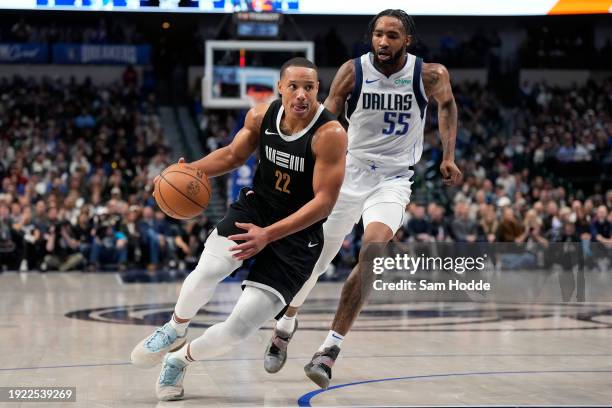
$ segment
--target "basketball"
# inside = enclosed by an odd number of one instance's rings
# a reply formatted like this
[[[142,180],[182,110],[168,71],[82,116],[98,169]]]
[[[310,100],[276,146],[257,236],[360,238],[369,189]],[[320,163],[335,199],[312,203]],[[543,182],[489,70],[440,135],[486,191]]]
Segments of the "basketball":
[[[193,218],[205,210],[209,202],[211,194],[211,188],[207,177],[202,170],[183,164],[173,164],[165,169],[156,180],[154,191],[153,195],[160,209],[167,215],[173,218],[184,220]]]

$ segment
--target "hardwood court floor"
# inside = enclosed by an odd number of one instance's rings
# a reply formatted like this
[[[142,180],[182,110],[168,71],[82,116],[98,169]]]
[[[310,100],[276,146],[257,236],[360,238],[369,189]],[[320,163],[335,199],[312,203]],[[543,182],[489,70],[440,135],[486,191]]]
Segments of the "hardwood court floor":
[[[406,297],[376,297],[365,310],[343,345],[341,356],[334,368],[333,387],[321,393],[303,374],[303,367],[325,336],[336,306],[341,284],[323,283],[318,285],[300,316],[300,328],[290,346],[288,363],[279,374],[270,375],[263,370],[262,355],[271,331],[271,323],[230,354],[189,367],[185,382],[186,395],[184,401],[157,403],[154,390],[159,369],[141,370],[129,365],[129,354],[134,345],[169,318],[180,284],[123,284],[116,274],[3,273],[0,277],[0,386],[77,386],[77,403],[54,404],[50,406],[87,407],[279,406],[321,406],[564,405],[612,405],[612,303],[542,304],[538,305],[510,304],[412,302]],[[223,319],[241,291],[237,283],[223,283],[219,287],[212,302],[197,316],[190,330],[190,338],[200,335],[207,325]],[[4,403],[8,407],[20,406],[15,403]]]

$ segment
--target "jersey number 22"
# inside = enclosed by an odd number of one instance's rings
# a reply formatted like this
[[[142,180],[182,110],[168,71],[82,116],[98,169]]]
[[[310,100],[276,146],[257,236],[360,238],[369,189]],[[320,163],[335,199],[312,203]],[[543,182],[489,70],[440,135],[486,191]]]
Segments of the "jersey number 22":
[[[286,173],[276,170],[275,173],[276,180],[275,189],[277,190],[285,193],[290,194],[290,192],[288,188],[290,181],[290,175]]]

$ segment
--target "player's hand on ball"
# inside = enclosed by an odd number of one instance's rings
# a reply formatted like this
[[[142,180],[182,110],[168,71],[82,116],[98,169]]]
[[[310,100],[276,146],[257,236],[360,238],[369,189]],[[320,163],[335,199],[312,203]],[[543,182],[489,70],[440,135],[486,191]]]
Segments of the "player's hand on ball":
[[[462,178],[462,173],[456,165],[453,160],[443,160],[440,166],[440,171],[443,177],[443,183],[448,186],[453,185],[459,185]]]
[[[245,260],[259,253],[269,242],[269,237],[266,230],[250,223],[242,223],[236,222],[235,225],[239,228],[246,230],[246,233],[233,235],[229,236],[228,239],[236,241],[246,241],[238,245],[231,247],[229,251],[239,251],[232,256],[238,260]]]
[[[153,182],[153,191],[152,195],[155,199],[156,198],[155,193],[155,186],[157,186],[157,184],[161,175],[157,175],[154,179]],[[186,162],[184,158],[182,157],[178,159],[178,164],[185,164]]]

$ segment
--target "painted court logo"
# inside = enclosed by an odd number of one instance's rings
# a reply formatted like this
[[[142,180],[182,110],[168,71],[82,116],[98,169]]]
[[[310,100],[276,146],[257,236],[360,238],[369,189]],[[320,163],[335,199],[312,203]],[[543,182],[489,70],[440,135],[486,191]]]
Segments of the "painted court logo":
[[[464,302],[450,304],[428,303],[394,303],[384,300],[371,300],[355,324],[353,331],[402,332],[489,332],[512,331],[562,331],[612,329],[612,309],[588,304],[507,304],[468,303]],[[175,303],[120,305],[71,311],[64,315],[68,318],[110,324],[144,325],[153,327],[162,325],[170,320],[174,309]],[[305,324],[300,323],[301,330],[327,331],[329,320],[335,312],[337,305],[337,298],[321,298],[309,301],[310,308],[301,313],[310,315]],[[199,311],[192,321],[190,328],[207,328],[226,319],[233,308],[235,301],[212,301]],[[563,318],[573,323],[560,327],[554,321]],[[269,323],[262,328],[269,330],[273,328],[273,324]]]

